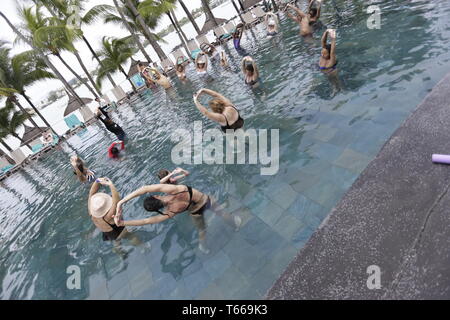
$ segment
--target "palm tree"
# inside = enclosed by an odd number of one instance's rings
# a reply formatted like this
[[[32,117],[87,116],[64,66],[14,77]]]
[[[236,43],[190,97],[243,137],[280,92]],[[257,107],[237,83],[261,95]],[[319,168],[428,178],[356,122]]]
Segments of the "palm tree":
[[[129,79],[127,74],[123,68],[123,65],[138,51],[133,47],[132,38],[130,37],[123,38],[119,39],[110,37],[103,37],[102,42],[102,48],[97,54],[100,58],[102,63],[101,64],[98,71],[97,83],[101,82],[104,77],[109,73],[121,72],[129,81],[135,91],[136,89],[132,81]]]
[[[82,25],[90,25],[98,20],[102,16],[106,13],[114,11],[114,7],[109,5],[98,5],[93,7],[82,15],[79,20],[80,24],[79,29],[81,38],[86,45],[90,51],[92,55],[97,61],[100,65],[100,59],[96,54],[90,43],[85,36],[81,28]],[[69,3],[65,1],[57,0],[32,0],[37,6],[40,2],[49,11],[52,16],[67,21],[72,16],[72,12],[70,10],[70,5],[74,5],[73,1]],[[84,1],[80,0],[76,0],[76,4],[80,9],[80,13],[84,8]],[[114,87],[118,87],[112,78],[108,73],[107,77],[112,85]],[[93,83],[93,80],[90,82]]]
[[[184,0],[178,0],[178,1],[182,7],[191,23],[199,36],[201,34],[201,30],[200,29],[195,21],[195,20],[191,13],[188,9],[183,1]]]
[[[118,17],[112,14],[106,15],[104,19],[106,23],[114,21],[118,21],[120,25],[125,26],[125,27],[129,32],[132,36],[136,44],[148,62],[151,63],[152,61],[138,37],[135,30],[137,30],[136,26],[131,22],[128,20],[124,12],[123,8],[119,5],[117,0],[113,0],[113,1],[118,12],[120,16],[121,17]]]
[[[84,104],[80,97],[73,88],[62,75],[59,71],[53,64],[43,51],[43,50],[33,45],[33,43],[13,24],[11,22],[4,13],[0,11],[0,15],[17,36],[22,39],[22,41],[29,45],[30,47],[34,49],[39,56],[63,84],[67,89],[70,92],[79,100],[81,104]]]
[[[40,128],[26,110],[22,106],[16,96],[16,94],[19,94],[25,98],[34,111],[44,122],[51,129],[50,125],[46,120],[32,102],[25,92],[26,87],[30,86],[40,81],[48,79],[55,79],[54,75],[46,70],[47,67],[42,59],[38,57],[34,51],[27,51],[10,58],[10,49],[4,46],[0,46],[0,95],[6,96],[8,101],[15,104],[28,118],[35,127]],[[51,130],[56,134],[55,130]]]
[[[20,111],[16,111],[13,104],[7,101],[5,107],[0,109],[0,137],[2,140],[11,134],[13,136],[22,142],[24,142],[16,132],[24,123],[28,118],[28,116]],[[27,142],[24,143],[27,145],[31,150],[31,148]],[[8,145],[8,151],[11,151],[11,149]]]
[[[154,28],[158,24],[160,20],[164,15],[168,16],[174,28],[180,39],[181,43],[190,57],[190,52],[187,46],[187,38],[179,25],[179,24],[173,11],[175,7],[176,0],[162,0],[158,1],[152,0],[145,0],[139,4],[138,9],[140,14],[145,18],[153,22]]]
[[[65,22],[55,18],[47,18],[42,14],[40,6],[35,6],[34,11],[32,7],[26,8],[25,6],[18,11],[24,23],[20,29],[25,36],[33,45],[46,51],[58,58],[63,64],[80,82],[84,84],[95,97],[98,97],[98,92],[94,91],[91,86],[83,80],[79,74],[62,58],[61,53],[63,51],[68,51],[74,54],[77,59],[84,70],[88,73],[77,51],[73,45],[73,41],[80,33],[75,30],[69,30]],[[20,36],[17,41],[24,41]]]
[[[121,17],[113,14],[107,14],[104,19],[105,23],[113,23],[130,28],[135,32],[133,33],[138,33],[144,36],[155,51],[160,59],[161,61],[167,57],[159,45],[157,41],[157,35],[149,31],[149,27],[151,29],[155,28],[157,23],[148,18],[143,18],[139,13],[137,9],[139,5],[139,0],[125,0],[126,4],[122,7],[117,4],[118,12],[120,7],[122,12]],[[116,5],[117,0],[113,0]],[[146,57],[147,61],[149,59]]]
[[[203,10],[206,16],[206,21],[211,20],[215,26],[218,26],[218,24],[214,15],[213,14],[211,9],[209,5],[209,0],[201,0],[202,4]]]

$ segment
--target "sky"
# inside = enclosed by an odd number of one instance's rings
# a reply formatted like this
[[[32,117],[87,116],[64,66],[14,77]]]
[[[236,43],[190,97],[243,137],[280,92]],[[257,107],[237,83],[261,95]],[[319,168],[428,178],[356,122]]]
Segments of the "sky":
[[[101,39],[105,36],[123,37],[128,35],[127,31],[113,24],[105,24],[100,22],[83,28],[84,34],[96,52],[100,47]],[[57,89],[62,88],[61,82],[54,80],[41,82],[29,88],[27,92],[38,104],[45,99],[50,91]],[[0,9],[10,20],[13,24],[20,24],[20,19],[16,9],[20,6],[31,6],[33,2],[24,0],[19,1],[7,0],[1,0],[1,5]],[[96,68],[96,63],[86,45],[82,42],[78,42],[76,47],[89,71]],[[11,42],[15,40],[15,35],[3,19],[0,18],[0,40],[5,40]],[[80,75],[83,75],[82,69],[73,55],[69,53],[63,53],[62,56]],[[57,60],[52,57],[52,61],[67,80],[70,80],[75,77]],[[88,10],[95,5],[104,4],[114,5],[113,0],[92,0],[87,2],[86,9]],[[201,0],[185,0],[184,2],[190,11],[201,6]],[[157,32],[167,27],[170,23],[169,19],[164,17],[156,30]],[[19,45],[13,47],[13,53],[17,53],[30,49],[25,45]],[[181,19],[186,16],[180,5],[177,5],[176,14],[177,18]],[[157,60],[157,56],[151,47],[146,47],[147,51],[152,59]],[[111,89],[109,82],[105,81],[103,91]],[[125,80],[119,74],[114,77],[119,83]],[[165,44],[171,48],[177,45],[179,41],[176,43]],[[139,52],[135,57],[144,59]]]

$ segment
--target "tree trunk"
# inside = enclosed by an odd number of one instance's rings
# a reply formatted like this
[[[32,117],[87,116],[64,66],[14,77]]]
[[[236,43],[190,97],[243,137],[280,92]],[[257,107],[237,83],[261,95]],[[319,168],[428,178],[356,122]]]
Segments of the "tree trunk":
[[[131,80],[132,79],[129,79],[127,74],[124,69],[120,66],[119,67],[120,72],[124,74],[124,75],[128,80],[130,83],[132,87],[134,92],[137,93],[137,89],[134,84]]]
[[[26,38],[23,35],[9,20],[0,10],[0,15],[14,32],[15,33],[39,54],[46,64],[58,78],[71,93],[79,100],[82,105],[84,105],[83,101],[81,99],[76,92],[72,87],[65,79],[55,66],[54,66],[50,60],[43,51],[43,50],[34,46],[32,42],[31,42]]]
[[[145,37],[153,48],[161,61],[168,58],[167,57],[166,55],[163,51],[157,42],[157,41],[153,35],[150,31],[144,20],[136,8],[131,1],[132,0],[126,0],[127,5],[129,9],[130,9],[137,20],[139,24],[143,30],[143,33]]]
[[[206,16],[206,21],[211,20],[212,20],[214,25],[217,26],[218,26],[218,24],[209,6],[208,1],[209,0],[201,0],[202,4],[203,10]]]
[[[32,148],[27,141],[25,141],[21,138],[16,133],[12,132],[11,135],[15,137],[17,139],[23,144],[25,144],[31,151],[32,149]]]
[[[47,120],[46,120],[35,106],[27,95],[23,91],[22,95],[27,101],[36,113],[43,121],[47,127],[51,129],[53,133],[59,137],[59,136],[56,132],[51,126]]]
[[[128,22],[128,21],[125,16],[122,9],[117,2],[117,0],[113,0],[116,8],[118,12],[125,24],[128,30],[133,37],[135,42],[146,59],[148,63],[152,63],[152,60],[145,50],[145,49],[140,41],[138,36],[137,36],[132,28]]]
[[[100,66],[102,66],[102,63],[98,56],[93,49],[89,42],[83,34],[82,38],[85,43],[89,49],[94,58],[96,59]],[[117,87],[117,86],[110,74],[107,74],[107,76],[109,80],[113,87],[113,88]]]
[[[100,97],[103,95],[102,93],[97,86],[97,85],[94,81],[91,75],[84,64],[78,52],[75,50],[74,54],[76,57],[78,61],[84,72],[88,78],[96,92],[97,92],[98,96],[95,98]]]
[[[183,1],[184,0],[178,0],[178,1],[182,7],[191,23],[196,31],[199,36],[201,33],[201,31],[191,13],[186,6]]]
[[[8,152],[12,152],[13,151],[11,147],[10,148],[3,139],[0,139],[0,143],[6,148]],[[9,157],[4,153],[1,155],[4,156]],[[8,161],[9,163],[9,160]]]
[[[188,57],[191,57],[190,52],[190,51],[187,46],[186,42],[188,41],[184,39],[179,30],[180,26],[177,23],[173,18],[174,14],[170,12],[167,12],[167,14],[172,23],[173,27],[174,25],[175,30],[179,37],[182,45],[184,48],[186,52]],[[176,61],[176,65],[177,63],[179,61]]]
[[[174,11],[175,10],[170,10],[170,12],[169,17],[170,15],[173,19],[174,26],[177,28],[187,44],[188,40],[188,39],[186,35],[182,29],[182,28],[178,20]]]
[[[28,117],[28,119],[33,125],[33,126],[37,128],[42,132],[42,130],[32,118],[32,117],[25,109],[20,103],[16,97],[14,97],[12,101],[14,102],[14,104],[18,106],[18,107],[22,112],[24,114]]]
[[[80,84],[84,84],[94,96],[95,97],[97,97],[97,95],[95,91],[89,86],[89,84],[84,82],[80,75],[79,75],[73,70],[71,66],[67,64],[63,58],[61,57],[59,53],[55,54],[53,54],[57,57],[58,57],[65,67],[82,83]]]

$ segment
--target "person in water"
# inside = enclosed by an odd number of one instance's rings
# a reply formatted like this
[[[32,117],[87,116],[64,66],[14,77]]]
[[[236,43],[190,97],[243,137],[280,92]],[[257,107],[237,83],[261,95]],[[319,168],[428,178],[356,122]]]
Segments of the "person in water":
[[[165,169],[160,170],[157,175],[160,180],[160,184],[176,184],[179,180],[184,178],[190,174],[188,171],[181,168],[177,168],[171,172],[169,170]]]
[[[70,162],[73,168],[73,172],[77,177],[79,181],[83,183],[88,182],[94,182],[96,178],[95,176],[95,172],[86,167],[84,163],[81,158],[75,155],[70,158]]]
[[[119,141],[117,142],[113,142],[108,149],[108,157],[111,159],[119,159],[120,157],[120,152],[124,150],[125,148],[124,141]]]
[[[172,86],[170,82],[166,76],[160,73],[160,71],[156,69],[153,68],[149,70],[151,75],[152,81],[161,86],[166,90],[172,88]]]
[[[332,29],[327,29],[324,33],[322,37],[322,48],[321,55],[319,63],[319,69],[324,73],[328,75],[337,75],[337,67],[336,44],[336,31]],[[328,44],[328,35],[331,39],[331,44]]]
[[[224,51],[221,51],[220,54],[220,65],[225,68],[229,67],[229,65],[228,60]]]
[[[197,73],[200,74],[206,74],[207,72],[208,64],[208,60],[206,54],[202,52],[200,52],[197,56],[195,60],[195,64]]]
[[[222,214],[219,210],[217,203],[209,196],[191,187],[183,185],[163,184],[158,184],[143,187],[130,194],[118,202],[116,214],[114,218],[116,226],[140,226],[161,223],[182,213],[187,211],[191,216],[195,224],[199,231],[199,249],[205,253],[209,252],[206,246],[206,226],[204,218],[204,214],[206,210],[211,209],[223,217],[228,222],[238,230],[242,222],[241,218],[237,216],[232,217],[230,214]],[[158,215],[142,219],[126,221],[123,220],[123,207],[126,202],[149,193],[164,193],[164,196],[151,195],[146,197],[143,204],[145,210],[149,212],[156,212]]]
[[[246,84],[253,88],[256,88],[259,84],[259,72],[257,66],[255,62],[250,56],[247,56],[243,58],[241,68],[244,75],[244,79]]]
[[[157,85],[156,84],[153,80],[150,75],[150,67],[146,67],[144,63],[139,62],[138,67],[138,69],[141,75],[145,81],[146,83],[147,88],[156,89],[157,89]]]
[[[136,235],[129,233],[124,226],[119,226],[115,223],[114,218],[118,204],[121,199],[120,195],[111,180],[107,178],[100,178],[95,181],[90,190],[88,201],[88,212],[93,223],[102,233],[102,241],[114,241],[114,247],[113,251],[123,255],[123,251],[118,246],[121,239],[128,239],[133,245],[138,246],[142,245],[148,249],[150,245],[143,245]],[[110,188],[111,195],[104,193],[98,191],[102,185]]]
[[[98,108],[97,112],[96,117],[105,125],[106,129],[117,136],[118,140],[123,141],[125,141],[126,137],[126,135],[122,128],[112,120],[109,116],[104,110]]]
[[[218,49],[210,44],[206,43],[202,43],[200,47],[203,52],[207,55],[212,62],[219,62],[222,50],[218,50]]]
[[[321,0],[310,0],[308,7],[308,10],[307,10],[309,14],[310,25],[316,24],[319,21],[321,13]]]
[[[311,19],[310,13],[306,14],[298,8],[292,5],[293,4],[288,4],[286,7],[286,12],[287,14],[290,18],[298,23],[300,27],[300,35],[304,37],[312,36],[313,32],[313,29],[311,23],[310,25]],[[295,15],[294,15],[289,12],[289,8],[295,11]]]
[[[271,37],[277,35],[279,31],[278,28],[278,24],[277,20],[278,20],[276,15],[270,12],[266,14],[265,20],[267,28],[267,36]]]
[[[194,94],[193,98],[196,106],[198,110],[208,118],[213,121],[221,125],[222,131],[226,133],[228,129],[229,130],[237,130],[243,128],[244,124],[244,119],[240,116],[239,112],[230,100],[226,98],[220,94],[212,90],[206,89],[202,89]],[[211,109],[211,111],[202,105],[198,100],[203,94],[209,95],[214,98],[209,102],[209,106]]]
[[[236,28],[232,35],[233,40],[234,48],[239,51],[239,50],[243,50],[240,45],[243,34],[244,28],[244,24],[240,23],[236,26]]]
[[[177,60],[176,71],[176,73],[179,79],[183,82],[187,80],[186,72],[185,67],[182,62],[179,61],[181,60]]]

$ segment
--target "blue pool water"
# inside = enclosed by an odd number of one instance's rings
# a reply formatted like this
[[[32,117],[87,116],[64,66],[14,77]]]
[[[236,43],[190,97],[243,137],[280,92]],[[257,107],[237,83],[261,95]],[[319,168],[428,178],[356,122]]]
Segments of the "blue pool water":
[[[326,1],[322,19],[324,24],[338,29],[338,54],[340,74],[340,90],[330,83],[326,77],[317,71],[321,32],[316,33],[313,41],[305,41],[298,36],[298,27],[281,14],[281,35],[274,39],[266,39],[261,25],[244,35],[243,46],[258,62],[265,87],[254,92],[244,86],[242,76],[238,73],[240,57],[228,44],[233,71],[213,70],[211,79],[198,79],[190,69],[191,84],[182,85],[177,82],[173,93],[145,91],[136,103],[121,107],[114,117],[129,135],[125,160],[117,163],[107,159],[106,149],[115,138],[96,124],[69,140],[69,144],[4,181],[0,189],[0,282],[0,298],[5,299],[202,299],[260,299],[366,166],[373,159],[387,139],[450,68],[450,4],[447,0],[433,1],[377,1],[382,10],[382,30],[369,30],[366,26],[366,1]],[[280,170],[275,176],[261,176],[256,165],[184,165],[191,173],[186,183],[218,199],[228,211],[243,218],[243,227],[236,233],[219,217],[207,212],[209,256],[198,251],[198,237],[189,215],[183,214],[162,224],[133,229],[134,233],[151,248],[144,250],[125,241],[121,249],[128,252],[126,259],[112,251],[112,245],[101,241],[101,235],[93,226],[87,214],[88,186],[81,185],[75,180],[68,161],[73,149],[99,174],[111,178],[123,196],[143,185],[157,182],[155,174],[161,168],[174,169],[170,156],[173,145],[169,135],[177,128],[192,129],[194,121],[203,121],[204,130],[215,126],[203,118],[192,103],[192,92],[205,86],[223,93],[237,105],[246,121],[246,128],[280,129]],[[82,281],[81,290],[68,290],[66,268],[71,265],[80,266]],[[141,200],[127,204],[125,218],[146,217]]]

